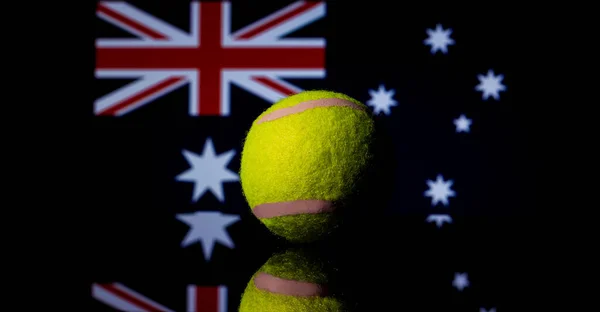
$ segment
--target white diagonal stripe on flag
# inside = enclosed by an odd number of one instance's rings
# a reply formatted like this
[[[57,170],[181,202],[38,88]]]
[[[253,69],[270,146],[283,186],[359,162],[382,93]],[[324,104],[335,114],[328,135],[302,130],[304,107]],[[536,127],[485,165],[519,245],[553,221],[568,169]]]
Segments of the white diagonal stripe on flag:
[[[270,76],[259,84],[254,81],[262,79],[260,72],[273,70],[286,72],[290,78],[323,78],[325,70],[325,40],[321,38],[279,38],[287,33],[300,29],[325,15],[325,4],[321,2],[311,2],[299,1],[264,18],[237,32],[235,37],[230,34],[231,4],[227,2],[191,2],[190,7],[190,32],[185,32],[128,4],[122,2],[116,3],[103,1],[98,5],[98,16],[112,14],[108,21],[125,29],[144,33],[144,39],[97,39],[96,44],[96,65],[97,77],[117,79],[119,72],[139,71],[139,77],[143,78],[134,85],[127,85],[97,100],[94,106],[95,115],[122,116],[186,84],[190,86],[189,111],[190,116],[228,116],[230,112],[230,88],[228,84],[234,82],[267,101],[275,101],[288,94],[291,89],[296,93],[303,90],[281,80],[282,76]],[[245,70],[253,72],[252,76],[246,76],[240,81],[225,78],[227,71]],[[165,75],[161,81],[152,82],[146,72],[161,70]],[[182,80],[177,72],[184,71],[195,73]],[[304,75],[316,70],[318,74]],[[144,95],[134,94],[133,90]],[[135,88],[146,88],[142,91]],[[220,58],[220,62],[213,61]]]
[[[287,71],[275,70],[257,71],[234,70],[230,71],[224,71],[224,77],[226,81],[234,84],[270,102],[275,102],[292,94],[297,93],[303,90],[281,79],[283,77],[305,78],[309,77],[314,78],[322,78],[326,75],[324,70],[299,70]]]
[[[103,284],[94,283],[92,286],[92,295],[95,299],[120,311],[135,312],[174,312],[174,311],[146,297],[119,283]]]
[[[99,2],[99,10],[97,10],[98,16],[115,25],[127,31],[129,31],[145,39],[157,39],[145,32],[140,32],[128,24],[135,24],[151,30],[156,33],[160,34],[168,40],[184,41],[191,38],[189,34],[133,6],[125,2]],[[119,44],[123,44],[124,40],[119,40],[115,42],[114,40],[101,39],[99,46],[109,46]],[[141,41],[133,39],[125,39],[128,41]],[[113,18],[116,14],[120,18]],[[127,19],[128,23],[122,21]]]
[[[323,46],[325,40],[321,39],[279,39],[282,37],[325,16],[325,3],[321,3],[313,6],[301,8],[300,13],[282,22],[264,29],[250,37],[247,42],[251,42],[254,44],[269,43],[275,43],[277,39],[284,41],[292,41],[297,44],[299,43],[308,46]],[[232,37],[238,39],[251,32],[252,30],[267,26],[269,21],[259,21],[247,29],[243,29],[231,35]],[[293,4],[289,6],[295,6]]]
[[[272,14],[246,26],[232,34],[231,36],[235,38],[242,37],[243,35],[248,33],[282,17],[285,15],[290,13],[300,8],[304,5],[304,1],[298,1],[288,5],[288,6]],[[230,3],[226,3],[228,12],[230,9]]]
[[[125,71],[96,71],[97,77],[128,78],[138,76],[139,79],[97,100],[94,106],[94,110],[97,115],[109,115],[120,116],[126,113],[150,102],[155,99],[184,85],[188,82],[190,76],[193,76],[194,72],[182,71],[177,74],[173,75],[173,73],[136,71],[129,72]]]

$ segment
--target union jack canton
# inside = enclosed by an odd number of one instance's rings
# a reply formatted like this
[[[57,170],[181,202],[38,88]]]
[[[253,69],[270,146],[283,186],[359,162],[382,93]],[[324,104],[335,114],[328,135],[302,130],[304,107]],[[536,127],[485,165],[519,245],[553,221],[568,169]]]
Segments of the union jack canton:
[[[139,39],[122,38],[100,39],[96,40],[96,77],[102,79],[138,79],[96,100],[94,104],[95,115],[122,116],[182,86],[189,84],[189,115],[194,116],[228,116],[230,112],[230,83],[234,84],[272,103],[282,98],[303,90],[281,79],[325,78],[325,38],[282,38],[288,34],[325,16],[325,3],[298,1],[233,33],[231,31],[231,4],[227,2],[191,2],[190,7],[190,31],[186,32],[125,2],[103,1],[98,4],[96,12],[98,17],[138,37]]]
[[[134,312],[174,312],[174,310],[156,302],[147,297],[120,283],[94,283],[92,286],[92,297],[102,303],[119,311]],[[186,312],[227,312],[228,290],[226,286],[209,286],[187,285],[187,297]]]

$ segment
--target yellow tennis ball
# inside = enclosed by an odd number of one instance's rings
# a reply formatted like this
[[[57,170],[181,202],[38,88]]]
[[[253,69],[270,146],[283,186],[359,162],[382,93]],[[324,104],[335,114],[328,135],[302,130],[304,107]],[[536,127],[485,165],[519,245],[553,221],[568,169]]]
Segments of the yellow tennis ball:
[[[274,233],[294,242],[309,242],[319,239],[336,227],[338,219],[335,212],[343,206],[371,161],[374,124],[367,107],[360,102],[344,94],[327,91],[305,91],[280,100],[256,118],[246,136],[242,150],[240,175],[243,192],[254,215]]]
[[[300,250],[289,250],[283,253],[274,255],[253,275],[242,296],[238,312],[337,312],[346,310],[344,303],[340,300],[330,295],[327,285],[329,277],[322,263],[315,259],[307,256]]]

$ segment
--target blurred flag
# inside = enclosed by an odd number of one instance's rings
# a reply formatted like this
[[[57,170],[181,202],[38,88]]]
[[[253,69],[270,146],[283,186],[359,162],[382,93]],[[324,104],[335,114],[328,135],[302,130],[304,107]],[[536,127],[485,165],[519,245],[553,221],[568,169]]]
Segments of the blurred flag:
[[[119,311],[134,312],[174,312],[174,310],[170,309],[119,283],[101,284],[96,283],[92,285],[92,296],[97,300]],[[227,312],[227,288],[224,286],[208,286],[188,285],[187,290],[187,299],[186,312]]]
[[[325,15],[325,4],[321,2],[310,2],[298,1],[259,20],[235,32],[231,32],[231,4],[227,2],[190,2],[190,29],[184,31],[126,2],[100,1],[96,11],[98,17],[138,37],[134,39],[127,38],[97,39],[96,44],[96,77],[102,79],[133,78],[137,80],[97,99],[94,105],[95,115],[122,116],[184,85],[190,85],[188,103],[190,116],[217,115],[226,116],[230,114],[230,87],[232,83],[259,97],[272,102],[302,90],[280,78],[323,78],[325,74],[325,40],[321,38],[283,38],[288,34],[309,24]]]

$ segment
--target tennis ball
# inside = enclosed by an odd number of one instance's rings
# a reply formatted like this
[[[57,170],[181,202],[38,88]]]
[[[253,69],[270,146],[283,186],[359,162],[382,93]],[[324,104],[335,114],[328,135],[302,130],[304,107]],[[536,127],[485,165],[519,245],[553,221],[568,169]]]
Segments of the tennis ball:
[[[241,156],[240,179],[244,195],[253,213],[272,232],[293,242],[300,243],[318,240],[339,226],[337,210],[345,205],[372,158],[372,146],[374,123],[366,105],[344,94],[328,91],[304,91],[281,100],[271,106],[256,118],[246,135]]]
[[[323,263],[314,258],[309,256],[300,249],[293,249],[273,256],[253,275],[242,296],[238,312],[334,312],[346,310],[344,303],[328,293],[327,283],[329,278]]]

